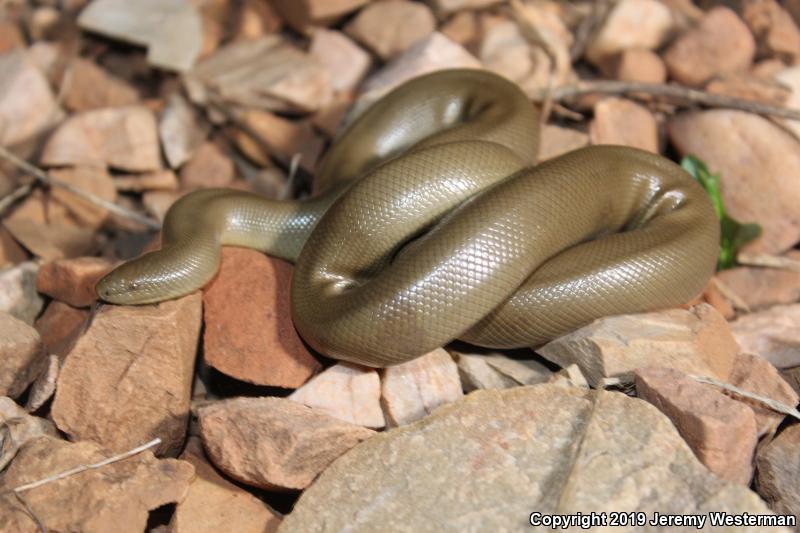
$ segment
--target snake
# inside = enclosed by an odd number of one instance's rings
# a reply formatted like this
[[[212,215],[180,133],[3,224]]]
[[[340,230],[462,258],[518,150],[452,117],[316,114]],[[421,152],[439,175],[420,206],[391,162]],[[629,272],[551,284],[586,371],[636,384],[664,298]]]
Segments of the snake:
[[[408,80],[376,101],[348,125],[324,155],[314,178],[321,192],[306,199],[276,200],[236,189],[200,189],[179,198],[166,213],[161,230],[162,248],[119,265],[96,284],[97,298],[118,305],[150,304],[187,295],[208,283],[219,269],[222,246],[247,247],[294,263],[291,284],[291,316],[298,333],[311,348],[332,358],[377,368],[408,362],[456,339],[487,348],[535,348],[605,316],[645,312],[682,305],[700,293],[714,272],[719,249],[719,222],[707,193],[684,169],[661,155],[626,146],[593,144],[537,164],[541,113],[516,84],[487,70],[455,69],[434,72]]]

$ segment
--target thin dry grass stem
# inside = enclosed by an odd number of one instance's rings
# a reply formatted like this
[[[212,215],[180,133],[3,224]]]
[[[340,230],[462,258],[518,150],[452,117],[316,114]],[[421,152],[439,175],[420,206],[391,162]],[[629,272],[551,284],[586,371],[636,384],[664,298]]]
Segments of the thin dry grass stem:
[[[58,179],[41,169],[16,156],[4,147],[0,146],[0,158],[5,159],[21,170],[30,174],[46,185],[63,189],[85,200],[118,216],[141,224],[149,229],[158,230],[162,226],[159,222],[136,212],[127,209],[106,200],[92,193],[79,188],[69,183]]]
[[[777,401],[770,398],[752,393],[735,386],[710,377],[703,376],[689,375],[689,377],[701,383],[709,384],[720,388],[741,397],[753,400],[772,410],[795,418],[800,420],[800,412],[796,408]]]
[[[800,272],[800,260],[793,259],[786,257],[767,254],[759,254],[739,253],[737,256],[737,261],[740,265],[774,268],[788,270],[796,272]]]

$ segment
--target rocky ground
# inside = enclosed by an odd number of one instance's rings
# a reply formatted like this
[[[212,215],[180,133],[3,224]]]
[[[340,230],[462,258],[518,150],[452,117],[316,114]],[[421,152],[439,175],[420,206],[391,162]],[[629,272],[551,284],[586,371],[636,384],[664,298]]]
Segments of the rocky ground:
[[[800,270],[800,96],[800,1],[623,0],[590,2],[463,0],[141,0],[7,0],[0,7],[0,531],[508,531],[529,529],[531,513],[641,512],[614,531],[659,529],[636,521],[669,514],[800,515]],[[202,293],[144,307],[97,306],[92,286],[110,267],[156,245],[159,222],[174,199],[199,187],[237,187],[280,199],[308,194],[316,164],[347,115],[411,76],[448,67],[488,68],[516,81],[546,113],[540,160],[589,144],[627,144],[680,159],[693,153],[720,177],[722,202],[729,216],[761,227],[760,237],[731,250],[734,267],[718,272],[702,295],[682,308],[603,319],[537,349],[494,352],[456,343],[384,371],[337,363],[309,350],[294,331],[289,314],[290,264],[245,249],[225,249],[221,272]],[[733,525],[727,530],[788,531],[792,528]]]

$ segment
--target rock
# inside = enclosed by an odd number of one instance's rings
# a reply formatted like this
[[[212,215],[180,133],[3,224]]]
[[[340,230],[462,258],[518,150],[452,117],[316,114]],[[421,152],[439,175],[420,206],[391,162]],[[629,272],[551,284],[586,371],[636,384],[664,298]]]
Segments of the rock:
[[[442,405],[451,403],[461,398],[463,394],[457,366],[448,352],[440,348],[411,361],[382,370],[381,391],[381,402],[389,427],[402,426],[423,418]]]
[[[0,269],[8,268],[25,261],[28,259],[28,255],[22,247],[16,242],[8,231],[2,226],[0,226]]]
[[[4,54],[7,52],[17,49],[24,49],[26,44],[25,39],[19,24],[11,20],[0,21],[0,54]]]
[[[631,146],[659,154],[659,147],[657,125],[654,115],[646,108],[629,100],[622,98],[603,98],[594,107],[594,118],[590,125],[589,132],[591,144],[611,144]]]
[[[381,407],[381,382],[377,372],[373,369],[346,363],[339,363],[318,374],[291,394],[288,398],[338,419],[353,424],[370,428],[383,428],[386,424]]]
[[[0,146],[10,146],[31,138],[56,122],[61,113],[48,81],[23,49],[9,51],[0,55],[0,79],[4,80],[0,88]]]
[[[186,192],[170,191],[148,191],[142,195],[142,202],[147,212],[158,220],[163,222],[166,213],[170,206]]]
[[[44,300],[38,293],[36,289],[36,282],[39,265],[34,262],[24,262],[12,267],[0,270],[0,312],[7,313],[31,326],[44,306]]]
[[[703,385],[674,369],[651,367],[638,369],[636,373],[636,395],[654,405],[672,420],[679,432],[703,464],[720,477],[734,483],[748,486],[753,473],[752,461],[758,439],[755,416],[751,408]]]
[[[71,215],[75,212],[70,209],[86,203],[65,191],[59,192],[60,198],[68,200],[68,204],[56,200],[52,194],[47,194],[42,190],[35,190],[26,199],[16,206],[14,210],[3,218],[2,223],[9,233],[28,250],[39,258],[47,260],[91,254],[97,250],[98,244],[96,229],[83,226]],[[63,169],[60,175],[76,182],[86,182],[92,190],[92,185],[105,190],[105,181],[84,180],[88,176],[82,172],[74,172],[70,169]],[[94,225],[106,214],[104,209],[92,208],[79,213],[79,215],[88,215],[90,219],[83,219]],[[109,176],[108,182],[111,186],[111,194],[117,195]],[[75,198],[75,203],[69,202]],[[103,172],[98,168],[97,173]]]
[[[315,133],[310,121],[291,121],[277,116],[267,111],[253,109],[243,113],[242,120],[247,130],[241,129],[235,132],[234,139],[240,149],[253,161],[263,166],[271,166],[270,154],[274,156],[279,160],[289,162],[296,154],[300,154],[300,166],[310,172],[313,172],[317,161],[323,149],[324,143],[323,139]],[[257,134],[262,143],[254,140],[252,133]]]
[[[155,67],[182,72],[190,69],[200,53],[202,44],[202,29],[200,16],[194,3],[184,0],[142,0],[132,3],[122,0],[93,0],[81,13],[78,19],[78,25],[83,29],[99,33],[103,35],[147,47],[147,61]]]
[[[272,5],[286,22],[297,31],[304,32],[311,26],[325,26],[366,4],[370,0],[272,0]]]
[[[721,175],[722,197],[728,215],[742,222],[756,222],[762,226],[762,236],[742,248],[744,252],[776,254],[784,252],[800,240],[800,214],[795,207],[800,204],[800,189],[791,177],[800,174],[800,145],[794,137],[766,119],[746,112],[730,110],[713,110],[679,114],[668,123],[669,137],[681,155],[694,154],[705,161],[711,171]]]
[[[501,2],[501,0],[428,0],[432,5],[437,13],[438,14],[443,17],[448,14],[468,10],[475,10],[485,8]]]
[[[207,128],[199,119],[191,105],[179,93],[173,93],[167,99],[167,103],[160,117],[158,129],[166,160],[171,168],[176,169],[191,158],[194,153],[203,143],[207,136]]]
[[[623,51],[614,59],[610,74],[616,80],[659,84],[665,82],[667,77],[666,66],[659,56],[650,50],[643,48],[630,48]]]
[[[157,453],[165,455],[174,453],[182,446],[188,421],[192,380],[201,320],[201,297],[198,292],[182,298],[148,306],[103,306],[94,316],[84,335],[77,342],[64,362],[51,412],[57,426],[75,440],[92,440],[114,451],[124,451],[156,437],[163,439]]]
[[[367,79],[363,86],[360,106],[364,108],[368,105],[393,88],[410,79],[431,72],[451,68],[481,68],[480,62],[462,47],[438,32],[434,32],[429,36],[416,44]]]
[[[779,514],[784,514],[800,516],[800,478],[797,474],[800,469],[800,425],[795,424],[786,428],[774,439],[759,450],[756,459],[756,490],[767,502],[773,511]]]
[[[20,396],[39,374],[43,369],[46,362],[46,357],[39,334],[34,328],[5,312],[0,312],[0,396],[7,396],[14,398]]]
[[[205,450],[214,464],[228,475],[245,484],[269,490],[304,489],[335,459],[360,442],[375,434],[372,430],[340,421],[318,410],[305,407],[294,401],[272,397],[231,399],[203,406],[198,413],[200,430]]]
[[[667,39],[673,28],[674,21],[669,8],[657,0],[622,0],[617,2],[608,14],[597,32],[592,36],[587,44],[585,55],[588,60],[597,65],[626,49],[641,48],[652,50],[656,49]]]
[[[735,358],[740,349],[726,321],[714,308],[707,304],[700,304],[688,310],[676,309],[647,313],[607,317],[596,320],[588,326],[554,340],[537,350],[539,354],[562,367],[575,363],[580,367],[592,387],[601,386],[605,377],[620,377],[623,382],[631,381],[633,372],[638,368],[653,366],[673,368],[689,374],[704,375],[724,380],[728,378]]]
[[[234,164],[230,158],[213,142],[205,142],[195,150],[190,160],[180,170],[180,180],[184,189],[224,187],[230,185],[235,176]]]
[[[157,460],[149,450],[132,457],[50,483],[23,493],[28,509],[35,509],[36,516],[47,531],[84,531],[89,532],[112,531],[123,533],[144,532],[148,521],[148,512],[164,505],[181,501],[185,496],[195,471],[189,463],[174,459]],[[86,441],[73,443],[50,437],[43,437],[34,440],[22,448],[0,481],[0,531],[35,532],[40,531],[24,506],[11,492],[14,487],[83,465],[97,463],[113,455],[95,443]]]
[[[57,437],[56,427],[48,420],[30,415],[21,407],[8,397],[0,396],[0,471],[4,470],[21,448],[31,441],[43,436]]]
[[[198,64],[184,79],[190,98],[197,104],[204,105],[208,103],[209,97],[208,91],[213,90],[217,97],[232,104],[289,113],[310,113],[325,107],[332,98],[331,78],[327,69],[314,57],[300,50],[280,35],[271,34],[256,40],[243,40],[229,44]]]
[[[99,229],[109,217],[108,211],[64,189],[55,188],[50,194],[48,206],[51,210],[58,209],[76,226],[93,229]],[[105,169],[99,167],[79,166],[79,167],[51,170],[50,174],[57,179],[93,194],[108,202],[114,203],[117,199],[116,188],[111,177]]]
[[[541,137],[538,158],[540,162],[557,157],[575,149],[581,148],[589,144],[589,137],[586,133],[576,130],[555,125],[545,124],[541,130]]]
[[[72,60],[67,70],[63,92],[63,103],[69,110],[78,112],[107,107],[118,107],[135,105],[139,103],[138,92],[125,81],[109,74],[94,62],[79,57]]]
[[[779,369],[800,366],[800,304],[775,306],[763,311],[742,315],[730,324],[732,332],[743,351],[760,355]]]
[[[480,47],[479,57],[485,67],[517,83],[527,94],[532,95],[545,88],[552,78],[557,78],[551,82],[558,84],[564,83],[563,72],[558,72],[552,61],[542,47],[532,46],[518,25],[511,21],[503,21],[492,25],[485,31]]]
[[[96,300],[94,287],[98,280],[106,274],[115,266],[114,262],[104,258],[96,257],[79,257],[68,259],[60,259],[43,264],[39,269],[36,280],[36,286],[38,291],[60,301],[75,307],[88,307],[94,304]]]
[[[700,297],[698,302],[692,303],[693,306],[704,301],[715,308],[726,320],[730,320],[735,316],[736,312],[732,304],[720,289],[720,283],[717,278],[712,278],[707,285]],[[687,308],[692,306],[687,306]]]
[[[758,46],[758,54],[762,56],[783,58],[789,64],[795,63],[800,56],[800,31],[787,10],[774,0],[757,0],[743,3],[742,16],[754,35]]]
[[[168,533],[213,533],[219,531],[235,531],[239,533],[274,533],[281,520],[279,515],[268,506],[253,495],[226,480],[206,461],[199,439],[192,439],[180,458],[195,467],[195,477],[184,500],[178,503],[168,529]]]
[[[47,358],[44,369],[34,381],[30,387],[25,407],[28,412],[34,412],[40,409],[46,402],[50,400],[55,392],[57,379],[60,372],[60,359],[58,355],[49,354]]]
[[[729,383],[741,389],[776,401],[790,407],[795,407],[800,399],[789,383],[780,376],[776,368],[765,359],[759,356],[747,353],[740,353],[735,360],[733,369],[729,378]],[[759,438],[767,434],[773,433],[784,419],[785,415],[764,407],[762,403],[735,396],[736,399],[750,406],[755,414]]]
[[[290,291],[292,267],[282,260],[271,258],[253,250],[223,247],[221,267],[216,277],[204,290],[204,357],[207,364],[227,375],[250,383],[288,388],[296,388],[303,384],[321,368],[320,363],[313,357],[295,331],[290,312]]]
[[[448,38],[454,42],[472,51],[477,44],[482,32],[480,26],[477,14],[471,11],[462,11],[455,14],[440,27],[439,31]]]
[[[782,69],[774,75],[774,80],[791,91],[784,103],[787,108],[797,109],[800,104],[800,66],[794,66]],[[776,119],[797,138],[800,138],[800,121],[796,120]]]
[[[115,187],[118,191],[133,192],[141,192],[151,190],[174,190],[178,189],[178,178],[172,170],[161,170],[163,171],[152,172],[144,174],[136,174],[116,176],[113,181]]]
[[[477,391],[411,425],[375,435],[335,461],[302,495],[278,531],[334,531],[348,528],[352,531],[430,531],[445,529],[494,531],[521,531],[529,528],[529,516],[537,514],[616,511],[620,509],[649,513],[705,513],[713,511],[769,513],[764,503],[749,489],[723,481],[700,464],[667,418],[646,402],[617,393],[544,385],[496,391]],[[760,528],[741,528],[755,532]]]
[[[779,373],[784,380],[789,383],[793,390],[800,396],[800,366],[780,370]]]
[[[716,276],[751,308],[755,310],[765,308],[777,304],[787,304],[797,302],[800,298],[800,272],[781,268],[771,268],[743,266],[718,272]],[[790,252],[787,257],[794,260],[800,260],[800,253]]]
[[[706,84],[705,90],[712,93],[748,100],[759,101],[764,103],[782,106],[789,96],[790,92],[786,87],[774,80],[767,78],[757,77],[750,73],[744,74],[734,74],[718,77]]]
[[[92,110],[73,114],[57,128],[46,144],[42,156],[42,164],[49,166],[83,165],[88,166],[107,165],[119,169],[134,172],[156,171],[160,169],[160,149],[158,141],[156,120],[151,110],[142,106],[127,106]]]
[[[689,86],[701,86],[714,76],[743,71],[751,65],[755,54],[755,41],[749,29],[734,11],[722,6],[713,8],[706,13],[698,26],[686,32],[670,45],[663,56],[671,78]]]
[[[346,27],[346,32],[351,36],[373,52],[383,61],[387,61],[400,54],[435,31],[436,27],[436,21],[431,9],[421,3],[404,0],[387,0],[368,4]]]
[[[534,358],[535,354],[531,353],[527,358],[511,358],[502,353],[482,350],[476,353],[472,353],[459,349],[450,349],[457,363],[464,390],[468,392],[478,389],[507,388],[523,385],[529,385],[546,382],[554,372],[541,362],[541,358]]]
[[[279,16],[270,3],[259,0],[246,0],[241,4],[234,32],[236,40],[257,39],[267,34],[276,32],[280,30],[283,24],[283,19]]]
[[[338,31],[319,28],[314,31],[310,46],[309,53],[319,61],[329,72],[333,90],[339,92],[350,92],[356,89],[365,76],[371,65],[371,56],[343,33]]]
[[[49,303],[44,313],[36,321],[34,325],[41,337],[45,353],[64,357],[70,351],[86,326],[90,315],[89,310],[76,308],[60,301],[56,300]]]

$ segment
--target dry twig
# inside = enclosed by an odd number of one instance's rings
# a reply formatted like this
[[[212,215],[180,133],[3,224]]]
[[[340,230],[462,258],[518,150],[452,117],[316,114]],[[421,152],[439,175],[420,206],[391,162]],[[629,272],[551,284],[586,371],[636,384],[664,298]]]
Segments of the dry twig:
[[[4,147],[0,146],[0,157],[8,161],[20,169],[30,174],[46,185],[61,188],[87,201],[116,215],[133,221],[141,224],[150,229],[157,230],[161,227],[160,223],[148,217],[122,207],[112,202],[106,200],[92,193],[79,188],[67,182],[58,179],[41,169],[16,156]]]
[[[800,261],[786,257],[766,254],[757,254],[739,253],[737,256],[737,262],[742,265],[748,266],[767,267],[800,272]]]
[[[542,90],[535,100],[542,101],[549,97],[556,101],[562,101],[588,94],[602,94],[623,95],[634,98],[644,99],[643,95],[659,96],[673,100],[682,100],[692,104],[698,104],[713,107],[724,107],[746,111],[762,115],[766,115],[796,120],[800,120],[800,110],[758,102],[676,85],[609,80],[585,80],[574,84],[554,88],[549,96],[547,90]]]
[[[772,410],[795,418],[800,420],[800,412],[795,407],[787,405],[767,397],[752,393],[730,384],[708,377],[702,376],[690,375],[691,378],[701,383],[713,385],[741,397],[753,400]]]

